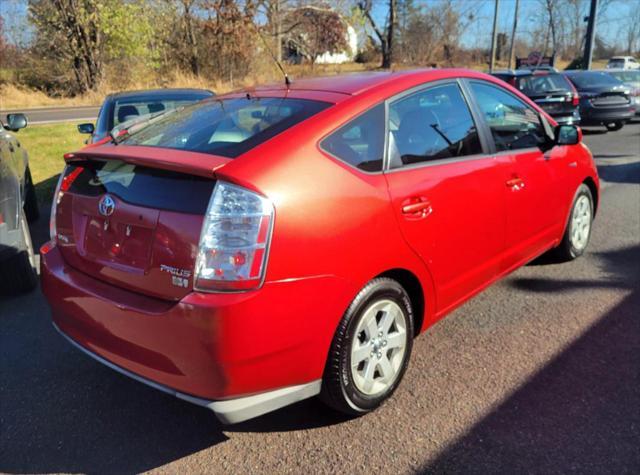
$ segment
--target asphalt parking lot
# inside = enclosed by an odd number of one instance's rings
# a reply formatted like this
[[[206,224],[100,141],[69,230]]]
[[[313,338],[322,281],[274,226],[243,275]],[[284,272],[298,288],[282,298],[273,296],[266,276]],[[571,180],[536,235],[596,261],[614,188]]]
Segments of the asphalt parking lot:
[[[597,128],[586,131],[585,140],[595,155],[603,185],[601,203],[587,255],[567,265],[539,260],[519,270],[466,304],[417,339],[408,373],[393,399],[374,414],[351,420],[331,412],[314,399],[232,427],[221,426],[208,411],[173,398],[120,375],[79,353],[52,329],[47,305],[39,291],[0,301],[0,472],[94,472],[125,473],[152,470],[160,472],[303,473],[309,472],[382,473],[428,472],[433,473],[640,473],[640,122],[611,134]],[[37,243],[46,239],[47,220],[42,217],[33,232]]]

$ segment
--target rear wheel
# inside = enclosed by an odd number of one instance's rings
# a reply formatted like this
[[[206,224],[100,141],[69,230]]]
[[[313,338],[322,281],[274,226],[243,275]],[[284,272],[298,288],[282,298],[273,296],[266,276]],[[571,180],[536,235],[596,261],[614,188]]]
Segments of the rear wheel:
[[[25,213],[21,211],[20,220],[20,226],[22,237],[22,249],[17,253],[5,261],[0,266],[0,293],[11,295],[32,290],[37,285],[37,277],[35,255]]]
[[[400,382],[406,370],[411,352],[414,331],[412,307],[407,293],[399,283],[389,278],[377,278],[368,283],[358,294],[343,317],[335,334],[325,371],[322,388],[321,399],[330,406],[344,413],[358,415],[372,411],[393,394]]]
[[[590,190],[585,184],[581,184],[576,193],[566,229],[561,243],[556,250],[558,257],[562,260],[568,261],[576,258],[583,254],[590,240],[593,218],[594,214],[593,197]]]
[[[620,121],[618,121],[614,122],[605,124],[606,127],[608,131],[616,131],[621,129],[624,125],[624,123]]]

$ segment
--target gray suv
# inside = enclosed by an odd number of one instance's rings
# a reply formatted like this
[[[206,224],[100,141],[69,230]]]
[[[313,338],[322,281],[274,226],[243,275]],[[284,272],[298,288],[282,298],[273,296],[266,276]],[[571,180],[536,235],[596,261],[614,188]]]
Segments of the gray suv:
[[[27,126],[27,118],[22,114],[8,114],[4,124],[0,119],[0,295],[15,294],[33,289],[37,283],[35,256],[30,234],[28,223],[39,218],[39,213],[35,191],[28,164],[28,155],[12,132],[16,132]]]

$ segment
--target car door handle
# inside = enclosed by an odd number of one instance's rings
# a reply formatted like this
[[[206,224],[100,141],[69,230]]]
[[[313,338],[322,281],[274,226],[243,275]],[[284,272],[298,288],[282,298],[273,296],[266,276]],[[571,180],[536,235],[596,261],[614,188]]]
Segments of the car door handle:
[[[407,218],[414,219],[418,219],[426,217],[432,213],[433,211],[431,204],[426,198],[422,197],[415,197],[405,200],[402,204],[402,212]]]
[[[516,177],[506,181],[506,186],[510,188],[515,191],[517,191],[525,187],[525,183],[524,182],[521,178],[517,177]]]

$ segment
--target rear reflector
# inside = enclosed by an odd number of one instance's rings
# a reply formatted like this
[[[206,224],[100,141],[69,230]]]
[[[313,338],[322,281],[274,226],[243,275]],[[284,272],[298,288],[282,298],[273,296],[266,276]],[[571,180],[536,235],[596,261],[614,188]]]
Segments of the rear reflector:
[[[55,244],[57,232],[56,227],[56,219],[57,207],[64,192],[62,189],[63,183],[64,181],[66,185],[65,191],[69,187],[72,181],[72,179],[70,183],[67,179],[68,167],[65,167],[61,174],[59,179],[53,196],[52,203],[49,226],[50,230],[50,238],[52,243]]]

